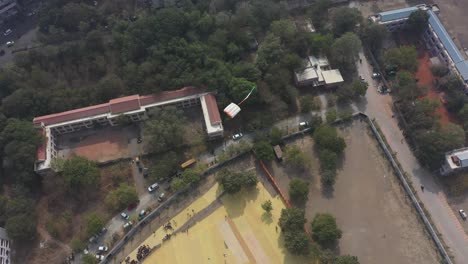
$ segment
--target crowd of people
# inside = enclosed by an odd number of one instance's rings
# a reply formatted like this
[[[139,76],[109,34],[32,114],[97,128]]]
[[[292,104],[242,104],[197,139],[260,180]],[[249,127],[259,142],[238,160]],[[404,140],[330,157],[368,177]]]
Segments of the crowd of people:
[[[151,248],[147,245],[143,245],[138,248],[137,256],[137,260],[140,261],[149,255],[151,251]]]

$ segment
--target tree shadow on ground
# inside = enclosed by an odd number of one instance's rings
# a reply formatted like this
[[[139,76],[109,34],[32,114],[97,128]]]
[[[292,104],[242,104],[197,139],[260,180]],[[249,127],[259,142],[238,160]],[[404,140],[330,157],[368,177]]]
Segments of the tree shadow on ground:
[[[259,188],[251,188],[249,189],[244,189],[239,192],[235,194],[228,194],[224,195],[223,199],[223,203],[226,210],[230,218],[235,218],[243,215],[246,206],[248,201],[256,200],[259,193]]]
[[[327,185],[323,184],[321,184],[321,192],[323,197],[327,199],[331,199],[334,198],[334,186]]]
[[[261,217],[262,222],[267,223],[265,224],[269,225],[273,223],[272,213],[264,212]]]

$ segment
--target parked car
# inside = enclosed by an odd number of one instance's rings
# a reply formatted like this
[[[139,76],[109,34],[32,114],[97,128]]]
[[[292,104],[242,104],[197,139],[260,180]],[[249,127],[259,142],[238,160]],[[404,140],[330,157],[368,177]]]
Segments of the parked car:
[[[85,255],[89,254],[89,252],[87,248],[86,247],[83,251],[84,256]]]
[[[148,187],[148,190],[150,193],[159,188],[159,185],[156,183],[152,184],[152,185]]]
[[[104,258],[104,256],[99,254],[97,254],[96,257],[97,260],[102,261]]]
[[[462,209],[460,209],[459,212],[460,215],[463,220],[466,220],[467,218],[467,213]]]
[[[108,251],[108,247],[106,246],[99,246],[98,249],[99,252],[107,252]]]
[[[6,36],[10,35],[13,31],[11,29],[8,29],[4,32],[4,36]]]
[[[165,193],[161,193],[158,198],[158,201],[161,202],[165,199]]]
[[[243,137],[243,133],[239,132],[239,133],[233,135],[232,138],[233,140],[237,140]]]
[[[15,42],[13,41],[8,41],[7,43],[6,41],[6,46],[9,47],[13,46]]]
[[[123,219],[128,219],[129,217],[129,215],[127,213],[123,212],[120,214]]]
[[[381,73],[375,72],[372,74],[372,78],[375,79],[379,79],[381,75],[379,74]]]
[[[126,229],[130,229],[131,228],[133,224],[132,221],[129,221],[123,225],[123,228]]]
[[[142,220],[145,216],[146,215],[146,211],[145,210],[141,210],[138,216],[138,220]]]
[[[300,122],[299,125],[300,128],[304,128],[309,126],[309,123],[307,122]]]

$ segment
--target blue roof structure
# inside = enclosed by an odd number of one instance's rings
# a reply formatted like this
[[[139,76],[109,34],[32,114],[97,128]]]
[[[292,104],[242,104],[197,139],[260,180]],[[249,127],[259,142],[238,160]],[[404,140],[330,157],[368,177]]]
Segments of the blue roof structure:
[[[455,65],[458,71],[462,77],[465,82],[467,82],[468,80],[468,61],[466,60],[460,62]]]
[[[451,58],[454,62],[456,64],[462,61],[464,61],[464,58],[460,52],[450,36],[445,29],[443,25],[436,15],[432,10],[428,10],[429,18],[429,23],[436,34],[444,46]]]
[[[418,10],[418,7],[407,7],[409,8],[405,8],[394,10],[388,11],[379,13],[381,22],[385,22],[395,20],[407,18],[415,11]]]

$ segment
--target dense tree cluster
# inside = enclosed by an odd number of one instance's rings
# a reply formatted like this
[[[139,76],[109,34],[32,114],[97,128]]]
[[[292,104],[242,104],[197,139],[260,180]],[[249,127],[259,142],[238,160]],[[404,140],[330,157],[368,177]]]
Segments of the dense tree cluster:
[[[321,245],[324,246],[329,246],[336,242],[340,237],[341,239],[342,231],[338,227],[336,223],[335,217],[330,214],[326,213],[318,213],[314,218],[311,224],[312,234],[313,239]]]
[[[131,186],[127,184],[121,184],[118,188],[108,193],[106,197],[106,203],[111,209],[116,211],[124,209],[129,206],[138,202],[138,194],[136,191],[135,187]]]
[[[292,253],[298,255],[306,255],[310,252],[309,239],[304,230],[304,224],[306,223],[305,214],[303,210],[294,207],[292,208],[282,209],[278,224],[284,234],[284,239],[286,248]]]
[[[324,186],[330,187],[334,186],[336,173],[338,158],[342,153],[346,146],[346,144],[343,138],[339,136],[336,128],[328,125],[323,125],[316,129],[313,136],[316,143],[320,161],[321,167],[321,181]]]
[[[291,200],[295,203],[300,205],[304,204],[307,200],[309,191],[309,182],[296,178],[292,180],[291,180],[289,184],[289,196]]]
[[[293,167],[299,169],[305,169],[309,167],[310,165],[310,161],[305,153],[296,145],[292,145],[287,147],[286,148],[284,154],[287,163],[289,164]]]
[[[258,182],[255,172],[251,171],[245,172],[236,172],[225,169],[218,173],[217,177],[218,181],[221,185],[226,193],[230,194],[234,194],[239,192],[243,188],[251,188],[256,186]]]

